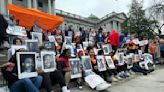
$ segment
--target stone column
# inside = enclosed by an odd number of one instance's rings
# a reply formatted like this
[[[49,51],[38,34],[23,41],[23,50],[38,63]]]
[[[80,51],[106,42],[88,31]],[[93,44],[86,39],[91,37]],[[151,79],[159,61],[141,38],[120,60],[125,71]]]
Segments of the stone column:
[[[115,21],[113,21],[113,29],[117,30],[117,22]]]
[[[56,9],[55,0],[53,0],[53,5],[52,10],[54,15],[56,15]]]
[[[48,13],[52,14],[52,9],[51,0],[48,0]]]
[[[33,0],[33,8],[37,9],[37,2],[38,4],[37,0]]]
[[[32,8],[32,1],[31,0],[27,0],[27,8]]]
[[[120,33],[121,31],[121,23],[118,23],[118,29]]]
[[[0,13],[6,15],[7,15],[7,11],[5,1],[7,0],[0,0],[0,5],[1,3],[0,8]]]
[[[8,3],[12,4],[12,0],[8,0]]]

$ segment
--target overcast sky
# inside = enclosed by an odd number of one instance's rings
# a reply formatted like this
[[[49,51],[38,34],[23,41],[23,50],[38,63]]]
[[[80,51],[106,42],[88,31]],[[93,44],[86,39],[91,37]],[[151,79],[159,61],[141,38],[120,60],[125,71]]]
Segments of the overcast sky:
[[[91,14],[93,14],[100,18],[104,16],[109,13],[114,12],[112,11],[119,12],[123,12],[127,13],[129,10],[129,5],[130,5],[132,0],[56,0],[56,8],[65,11],[76,14],[80,15],[84,17],[88,17]],[[148,3],[152,0],[144,0],[144,7],[149,7],[147,6],[151,3]]]

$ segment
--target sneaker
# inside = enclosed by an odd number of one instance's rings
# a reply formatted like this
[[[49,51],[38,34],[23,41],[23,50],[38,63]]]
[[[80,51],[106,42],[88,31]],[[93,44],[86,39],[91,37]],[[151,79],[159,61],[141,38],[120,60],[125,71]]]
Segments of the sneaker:
[[[105,90],[111,86],[112,85],[105,82],[103,83],[102,83],[96,86],[96,90],[99,91]]]
[[[81,86],[79,86],[79,89],[83,89],[83,87]]]
[[[84,88],[82,87],[82,83],[80,82],[79,84],[77,81],[77,85],[79,89],[80,89]]]
[[[135,71],[134,73],[131,69],[129,72],[131,75],[135,75]]]
[[[119,75],[116,75],[115,78],[119,80],[123,80],[122,79]]]
[[[114,82],[117,82],[119,80],[113,76],[111,76],[111,80]]]
[[[62,86],[62,92],[70,92],[70,89],[69,91],[65,85],[63,88]]]

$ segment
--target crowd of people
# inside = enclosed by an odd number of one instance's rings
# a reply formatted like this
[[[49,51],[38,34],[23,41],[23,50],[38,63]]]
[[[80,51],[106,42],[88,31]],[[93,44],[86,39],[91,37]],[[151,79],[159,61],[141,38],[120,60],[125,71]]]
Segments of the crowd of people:
[[[14,55],[11,54],[13,50],[9,49],[8,52],[8,62],[3,65],[2,71],[4,78],[8,81],[8,85],[10,92],[39,92],[39,88],[45,88],[47,92],[53,92],[52,86],[56,83],[60,85],[62,92],[70,92],[69,85],[71,78],[71,72],[72,70],[69,59],[74,58],[80,58],[80,66],[79,66],[82,76],[76,79],[78,87],[81,89],[84,84],[83,82],[88,83],[90,87],[96,90],[104,90],[111,86],[111,83],[114,82],[120,81],[126,78],[131,76],[135,72],[143,73],[144,76],[154,71],[154,69],[146,68],[140,65],[140,62],[143,62],[147,60],[148,67],[155,66],[153,65],[161,62],[159,61],[160,55],[160,51],[159,46],[158,39],[150,39],[146,38],[139,39],[136,34],[131,35],[126,33],[121,40],[120,32],[114,29],[109,32],[100,27],[98,30],[93,29],[85,30],[81,27],[77,30],[71,29],[73,28],[67,26],[64,30],[59,30],[55,29],[52,33],[46,31],[42,29],[36,24],[31,30],[27,30],[27,37],[22,39],[21,36],[13,36],[15,37],[11,45],[24,45],[26,39],[32,39],[32,32],[42,33],[42,39],[43,43],[50,42],[49,36],[53,36],[55,40],[53,41],[54,45],[53,49],[47,48],[42,44],[38,44],[39,50],[38,54],[42,51],[52,51],[56,53],[54,62],[56,62],[57,69],[53,71],[48,73],[41,70],[37,68],[38,75],[37,77],[29,78],[18,79],[18,71],[16,54],[19,52],[28,52],[28,49],[24,49],[22,48],[17,50]],[[82,56],[89,56],[91,64],[92,70],[86,71],[82,62]],[[112,62],[116,68],[110,68],[105,57],[106,56],[110,56],[112,58]],[[105,65],[101,64],[103,66],[98,66],[99,61],[96,57],[100,55],[104,57],[104,61]],[[100,80],[99,84],[97,80],[97,85],[93,86],[91,82],[88,81],[89,77],[93,79],[97,79]],[[104,54],[104,50],[103,45],[109,45],[110,50],[108,54]],[[145,53],[149,54],[149,59],[144,58],[146,57]],[[101,67],[105,67],[105,70],[101,71],[100,70]],[[13,25],[9,24],[11,26],[19,25],[19,22]],[[71,38],[71,43],[70,40],[66,40],[67,37]],[[89,43],[86,45],[83,43],[85,42]],[[67,45],[72,46],[68,48],[67,49]],[[120,56],[120,53],[123,53],[122,56]],[[140,44],[142,40],[144,43]],[[89,67],[89,64],[86,65]],[[141,53],[138,52],[141,51]]]

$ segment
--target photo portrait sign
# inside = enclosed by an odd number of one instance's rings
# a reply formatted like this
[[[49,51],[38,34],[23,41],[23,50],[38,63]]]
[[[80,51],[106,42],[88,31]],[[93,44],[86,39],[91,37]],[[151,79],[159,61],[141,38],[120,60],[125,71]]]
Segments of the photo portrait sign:
[[[88,45],[89,45],[89,42],[83,42],[83,49],[87,49]]]
[[[8,26],[8,29],[7,27],[6,32],[10,35],[24,36],[27,36],[25,28],[20,26]]]
[[[115,69],[116,68],[112,59],[111,56],[105,56],[105,58],[107,62],[108,67],[111,69]]]
[[[124,53],[118,53],[118,63],[120,66],[124,65]]]
[[[17,62],[18,72],[18,78],[20,79],[25,78],[29,78],[38,76],[38,73],[36,71],[37,66],[36,57],[36,53],[34,52],[18,52],[16,55]]]
[[[69,59],[71,67],[71,79],[78,78],[82,77],[82,76],[80,68],[80,59],[78,58],[73,58]]]
[[[107,69],[106,68],[105,59],[104,61],[104,56],[100,55],[98,56],[96,56],[96,57],[98,68],[99,71],[106,71]]]
[[[54,36],[48,36],[48,38],[50,42],[54,42],[55,44],[56,41]]]
[[[56,66],[55,57],[55,53],[51,51],[42,51],[41,54],[42,68],[43,71],[46,72],[51,72],[55,70],[56,70]]]
[[[109,55],[109,53],[111,53],[113,51],[110,45],[108,44],[104,44],[106,45],[102,45],[102,50],[103,48],[104,55]]]
[[[13,55],[16,53],[14,52],[22,48],[25,49],[26,49],[28,48],[24,45],[12,45],[11,47],[12,51],[12,55]]]
[[[46,41],[45,43],[44,41],[44,46],[46,50],[49,50],[54,51],[55,50],[55,46],[54,42],[52,42]]]
[[[30,52],[37,52],[38,54],[39,51],[38,40],[25,40],[26,42],[27,50]]]
[[[73,46],[70,44],[71,45],[66,44],[65,47],[66,49],[70,49],[71,51],[71,57],[75,57],[74,50]]]
[[[32,38],[33,40],[37,40],[40,46],[41,44],[42,46],[42,33],[36,32],[32,32]]]
[[[71,44],[72,42],[72,37],[66,36],[65,35],[65,40],[66,44]]]
[[[88,70],[92,70],[92,64],[91,63],[90,56],[83,56],[81,57],[82,61],[83,68],[86,72]]]

